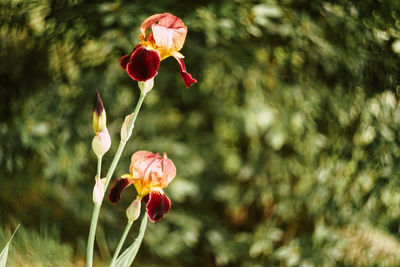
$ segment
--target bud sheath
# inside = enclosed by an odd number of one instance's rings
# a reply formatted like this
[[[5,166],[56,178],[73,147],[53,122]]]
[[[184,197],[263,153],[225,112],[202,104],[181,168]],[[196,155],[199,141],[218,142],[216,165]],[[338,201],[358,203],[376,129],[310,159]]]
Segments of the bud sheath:
[[[146,95],[151,89],[152,91],[152,89],[154,85],[154,78],[144,81],[140,81],[139,80],[138,85],[143,95]]]
[[[137,220],[140,214],[141,208],[141,200],[137,197],[131,204],[127,209],[126,211],[126,215],[128,219],[129,222],[133,222],[133,221]]]
[[[97,132],[95,137],[93,138],[92,143],[92,148],[98,158],[101,158],[109,149],[111,145],[111,140],[107,127],[105,127],[99,132]]]

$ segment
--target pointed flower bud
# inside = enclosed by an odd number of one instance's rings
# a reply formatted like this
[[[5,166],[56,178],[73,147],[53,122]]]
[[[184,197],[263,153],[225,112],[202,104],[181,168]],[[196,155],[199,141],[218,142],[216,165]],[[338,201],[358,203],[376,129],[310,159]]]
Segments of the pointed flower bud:
[[[121,141],[126,142],[130,137],[132,133],[131,131],[130,133],[128,128],[133,115],[134,114],[130,114],[126,116],[123,125],[122,123],[121,132]]]
[[[154,84],[154,78],[151,78],[151,79],[144,81],[138,81],[138,85],[143,95],[145,95],[153,88]]]
[[[99,132],[97,132],[95,137],[93,138],[92,143],[92,148],[98,158],[101,158],[109,149],[111,145],[111,140],[107,127],[105,127]]]
[[[95,133],[97,133],[99,132],[106,127],[106,114],[104,108],[99,92],[96,89],[95,104],[94,102],[93,115],[93,128]]]
[[[101,178],[97,175],[96,175],[95,179],[96,181],[93,192],[93,202],[96,204],[100,204],[102,201],[104,196],[105,188],[106,178],[99,179]]]
[[[140,214],[141,208],[141,201],[138,196],[131,204],[127,209],[126,211],[126,215],[128,219],[129,222],[133,222],[133,221],[137,220]]]

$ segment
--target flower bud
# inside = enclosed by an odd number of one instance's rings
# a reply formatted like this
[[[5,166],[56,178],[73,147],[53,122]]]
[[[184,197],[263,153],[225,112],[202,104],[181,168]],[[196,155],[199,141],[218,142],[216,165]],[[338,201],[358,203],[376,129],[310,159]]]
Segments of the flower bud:
[[[93,138],[92,143],[92,148],[98,158],[101,158],[109,149],[111,145],[111,140],[107,127],[105,127],[99,132],[97,132],[95,137]]]
[[[93,192],[93,202],[96,204],[100,204],[102,201],[104,196],[105,190],[106,177],[101,179],[100,178],[97,174],[95,178],[96,181]]]
[[[128,219],[129,222],[133,222],[133,221],[137,220],[140,214],[141,208],[141,200],[137,197],[131,204],[127,209],[126,211],[126,215]]]
[[[153,88],[154,84],[154,78],[144,81],[140,81],[139,80],[138,85],[143,95],[145,95]]]
[[[134,114],[130,114],[126,116],[123,125],[122,123],[121,132],[121,141],[127,141],[130,137],[132,133],[128,128],[133,115]]]
[[[106,127],[106,114],[104,108],[99,92],[96,89],[96,94],[94,106],[93,111],[93,128],[95,133],[97,133],[99,132]]]

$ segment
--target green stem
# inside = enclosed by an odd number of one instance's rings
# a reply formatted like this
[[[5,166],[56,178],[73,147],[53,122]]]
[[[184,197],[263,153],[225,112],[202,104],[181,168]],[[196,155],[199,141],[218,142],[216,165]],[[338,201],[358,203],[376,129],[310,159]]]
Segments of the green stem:
[[[128,233],[133,223],[133,221],[128,221],[128,222],[122,235],[115,252],[113,256],[112,260],[110,264],[110,266],[114,266],[113,265],[117,258],[124,243]]]
[[[120,266],[131,266],[137,254],[143,240],[144,235],[146,230],[147,222],[147,215],[143,213],[142,221],[140,226],[139,233],[137,237],[131,245],[118,257],[117,257],[116,261],[111,263],[109,267]]]
[[[112,162],[110,167],[107,173],[106,178],[105,190],[107,189],[112,176],[119,161],[120,157],[129,138],[128,139],[124,141],[122,139],[117,149],[117,151]],[[128,126],[128,136],[130,136],[133,129],[134,128],[134,124],[145,97],[145,95],[141,94],[134,111],[129,125]]]
[[[101,179],[101,171],[102,161],[102,157],[100,157],[99,159],[98,157],[97,166],[97,174],[100,179]]]
[[[93,257],[93,250],[95,235],[97,224],[99,214],[102,202],[101,203],[95,204],[94,207],[89,234],[87,249],[87,262],[86,267],[92,267]],[[106,177],[106,181],[104,191],[106,191],[110,182],[112,176],[118,163],[125,146],[129,138],[126,140],[121,140],[118,147],[115,155],[107,173]],[[132,118],[128,126],[128,136],[130,136],[132,131],[134,127],[134,124],[145,97],[145,94],[141,94],[134,111],[132,115]],[[98,164],[98,173],[99,171],[99,162]],[[100,169],[101,167],[101,161],[100,163]]]
[[[87,267],[91,267],[93,262],[93,252],[95,235],[98,219],[100,208],[100,204],[95,203],[93,211],[90,228],[88,240],[87,251]],[[102,159],[103,158],[99,157],[97,163],[97,175],[101,180],[101,165]]]

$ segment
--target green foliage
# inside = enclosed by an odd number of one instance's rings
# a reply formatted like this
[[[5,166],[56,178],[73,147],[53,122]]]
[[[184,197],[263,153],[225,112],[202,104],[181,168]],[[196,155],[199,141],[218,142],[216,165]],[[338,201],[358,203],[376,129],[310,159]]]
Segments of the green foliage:
[[[132,135],[116,171],[117,176],[128,172],[130,154],[140,149],[167,153],[177,167],[178,175],[166,190],[172,202],[172,210],[161,223],[149,224],[137,260],[139,266],[314,266],[399,265],[400,189],[399,175],[400,145],[399,139],[400,113],[398,93],[400,81],[400,4],[396,0],[378,1],[263,1],[237,0],[183,2],[173,1],[87,1],[36,1],[0,0],[0,7],[0,184],[0,221],[10,224],[14,218],[37,230],[43,225],[52,224],[59,229],[62,242],[68,242],[77,250],[65,249],[65,262],[69,262],[73,253],[83,258],[84,251],[78,245],[86,240],[90,221],[96,160],[90,146],[93,135],[91,126],[93,97],[96,89],[100,91],[107,114],[107,121],[113,145],[104,157],[103,170],[108,167],[119,141],[119,133],[124,117],[131,112],[139,96],[139,88],[119,66],[119,58],[130,51],[138,41],[138,27],[143,19],[154,13],[168,11],[182,18],[189,31],[183,51],[187,70],[200,82],[187,89],[181,80],[174,59],[166,59],[161,64],[154,88],[147,96]],[[136,194],[130,188],[118,205],[105,204],[99,221],[111,250],[115,248],[126,222],[125,210]],[[45,250],[58,247],[55,240],[50,247],[43,247],[41,238],[36,238],[39,255],[56,255]],[[138,234],[133,230],[127,240],[132,242]],[[28,259],[42,262],[41,256]]]
[[[7,262],[8,257],[8,253],[11,242],[14,236],[20,225],[18,225],[16,229],[9,239],[8,241],[0,253],[0,265],[1,267],[5,267]]]
[[[56,232],[42,234],[38,234],[34,231],[22,227],[12,240],[12,244],[10,250],[7,267],[20,266],[62,266],[76,266],[76,263],[73,264],[72,249],[69,245],[61,244],[58,238]],[[7,240],[9,237],[9,232],[1,228],[0,229],[0,240]]]

